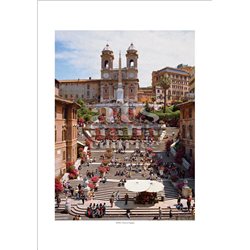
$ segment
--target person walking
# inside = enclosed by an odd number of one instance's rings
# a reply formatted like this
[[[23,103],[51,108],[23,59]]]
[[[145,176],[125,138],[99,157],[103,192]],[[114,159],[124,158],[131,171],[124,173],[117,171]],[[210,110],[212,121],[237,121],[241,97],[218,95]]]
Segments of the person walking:
[[[56,198],[57,204],[57,208],[59,208],[61,201],[61,199],[58,194]]]
[[[181,201],[181,195],[179,195],[177,200],[177,204],[180,205]]]
[[[84,206],[84,204],[86,198],[85,194],[82,194],[81,199]]]
[[[190,195],[187,199],[187,203],[188,211],[189,213],[191,206],[191,198]]]
[[[106,213],[106,205],[105,201],[102,208],[103,210],[103,217]]]
[[[160,206],[159,209],[159,219],[162,219],[162,210]]]
[[[110,203],[111,207],[113,207],[114,199],[112,196],[110,199]]]
[[[128,203],[128,201],[129,197],[127,193],[125,195],[125,205],[129,204]]]
[[[172,209],[170,208],[169,214],[169,218],[172,219],[173,215],[172,213]]]

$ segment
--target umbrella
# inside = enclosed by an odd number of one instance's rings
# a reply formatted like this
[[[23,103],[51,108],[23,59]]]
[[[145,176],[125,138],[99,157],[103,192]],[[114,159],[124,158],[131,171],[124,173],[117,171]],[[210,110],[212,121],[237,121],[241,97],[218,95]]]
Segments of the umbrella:
[[[136,180],[130,180],[126,181],[125,186],[125,187],[128,191],[137,192],[142,192],[148,190],[150,186],[150,182],[147,180],[138,180],[134,179]]]
[[[91,181],[94,182],[98,182],[99,178],[98,176],[95,176],[91,178]]]
[[[150,181],[150,187],[145,191],[148,192],[159,192],[163,190],[164,189],[164,185],[161,183],[157,181]]]
[[[93,183],[89,183],[88,186],[90,189],[95,189],[95,185]]]

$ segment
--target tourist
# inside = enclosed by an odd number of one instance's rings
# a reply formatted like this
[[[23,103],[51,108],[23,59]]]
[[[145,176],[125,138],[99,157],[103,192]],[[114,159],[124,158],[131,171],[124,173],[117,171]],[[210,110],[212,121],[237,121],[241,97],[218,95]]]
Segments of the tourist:
[[[72,187],[70,187],[71,197],[75,196],[74,195],[74,188]]]
[[[169,218],[172,219],[173,215],[172,213],[172,209],[170,208],[169,214]]]
[[[191,203],[191,197],[190,196],[187,198],[187,202],[188,212],[190,211]]]
[[[181,202],[181,195],[179,195],[177,201],[178,206]]]
[[[130,209],[127,209],[126,212],[127,217],[130,219],[131,215],[131,213]]]
[[[162,219],[162,210],[160,206],[159,209],[159,219]]]
[[[110,202],[111,207],[113,207],[114,199],[111,195]]]
[[[57,204],[57,208],[59,208],[61,201],[61,199],[58,194],[56,198]]]
[[[81,197],[81,199],[83,204],[84,206],[84,204],[86,197],[84,193],[83,193]]]
[[[128,201],[129,197],[127,193],[125,195],[125,205],[129,204],[128,203]]]
[[[102,207],[103,209],[103,215],[107,214],[106,213],[106,204],[105,201]]]

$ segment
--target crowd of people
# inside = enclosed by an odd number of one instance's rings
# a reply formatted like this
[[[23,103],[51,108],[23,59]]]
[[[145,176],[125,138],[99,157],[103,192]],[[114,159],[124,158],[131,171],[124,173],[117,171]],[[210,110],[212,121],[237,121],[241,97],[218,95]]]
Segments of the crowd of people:
[[[86,213],[85,215],[90,218],[100,218],[104,216],[106,212],[106,203],[94,204],[96,203],[90,203],[88,207],[87,208]]]

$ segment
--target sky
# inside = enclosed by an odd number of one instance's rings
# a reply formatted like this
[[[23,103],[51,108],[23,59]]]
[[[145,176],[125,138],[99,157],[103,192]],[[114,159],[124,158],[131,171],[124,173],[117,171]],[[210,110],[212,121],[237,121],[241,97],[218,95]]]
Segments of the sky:
[[[114,67],[118,67],[118,63],[119,51],[121,51],[122,63],[122,67],[125,67],[126,59],[125,54],[130,44],[133,43],[138,52],[138,73],[139,83],[141,87],[151,86],[152,71],[161,69],[168,66],[175,67],[179,64],[186,64],[191,66],[195,66],[194,57],[195,50],[194,45],[195,35],[195,31],[55,31],[55,78],[59,80],[80,79],[88,79],[90,76],[93,79],[100,79],[101,75],[101,53],[107,42],[114,53]]]

